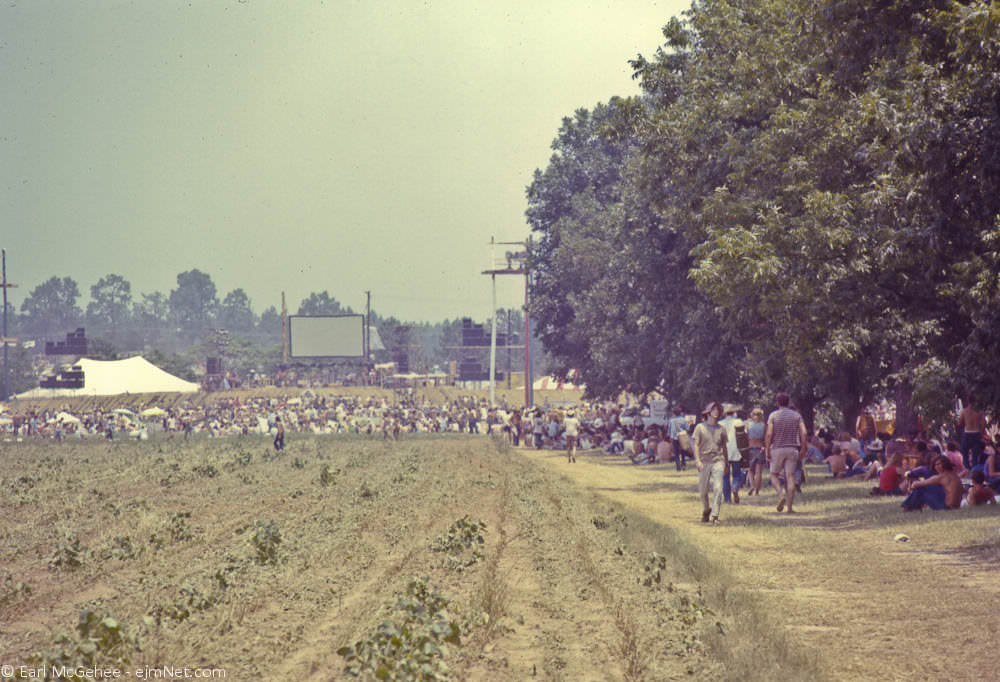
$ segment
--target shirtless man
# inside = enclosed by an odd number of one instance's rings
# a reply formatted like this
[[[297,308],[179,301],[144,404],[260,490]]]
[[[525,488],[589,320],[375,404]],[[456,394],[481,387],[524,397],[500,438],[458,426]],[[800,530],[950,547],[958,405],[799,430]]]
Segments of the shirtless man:
[[[984,413],[978,410],[977,400],[974,396],[970,396],[968,405],[961,410],[958,422],[958,429],[961,436],[961,451],[966,470],[981,464],[984,446],[983,435],[986,427]]]
[[[953,470],[953,465],[947,457],[942,455],[934,461],[933,468],[937,473],[931,477],[917,481],[912,484],[912,492],[902,503],[903,508],[908,511],[920,510],[926,505],[935,510],[952,509],[959,509],[964,493],[964,488],[960,480]]]

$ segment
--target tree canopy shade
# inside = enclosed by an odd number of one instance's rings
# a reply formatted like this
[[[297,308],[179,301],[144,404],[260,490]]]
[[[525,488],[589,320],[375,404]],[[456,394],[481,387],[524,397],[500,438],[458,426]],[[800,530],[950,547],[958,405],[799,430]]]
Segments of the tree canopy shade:
[[[44,335],[65,333],[72,330],[82,317],[82,312],[76,303],[80,293],[76,281],[68,277],[60,278],[55,276],[32,289],[20,307],[23,314],[19,327],[30,333]]]
[[[918,396],[947,369],[955,391],[996,375],[997,312],[998,220],[1000,213],[1000,42],[1000,11],[990,3],[949,1],[851,3],[805,0],[704,0],[664,27],[665,45],[652,56],[631,61],[645,94],[633,100],[614,100],[565,120],[553,145],[556,154],[528,189],[528,219],[537,236],[532,255],[532,308],[544,341],[561,369],[578,368],[591,391],[610,396],[625,383],[643,392],[656,388],[677,399],[725,396],[750,399],[779,388],[792,388],[804,409],[825,398],[836,403],[848,421],[874,395],[894,391],[904,430],[912,420],[913,392]]]

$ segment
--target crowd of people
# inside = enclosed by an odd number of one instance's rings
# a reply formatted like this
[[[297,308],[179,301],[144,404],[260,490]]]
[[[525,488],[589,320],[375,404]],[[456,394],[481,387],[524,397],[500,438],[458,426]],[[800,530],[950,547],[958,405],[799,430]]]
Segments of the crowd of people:
[[[831,477],[875,481],[871,495],[903,495],[903,509],[942,509],[993,502],[992,492],[1000,490],[1000,457],[997,452],[998,430],[972,402],[963,409],[954,428],[945,427],[934,434],[914,432],[902,437],[878,431],[878,412],[865,410],[857,421],[854,433],[821,429],[810,437],[802,418],[785,393],[779,393],[769,415],[760,407],[745,410],[736,405],[711,402],[696,416],[677,404],[668,414],[652,416],[648,405],[585,403],[553,408],[519,408],[504,402],[492,408],[485,399],[466,395],[437,403],[401,390],[391,397],[301,394],[276,397],[218,397],[207,405],[184,402],[166,409],[153,408],[136,414],[127,409],[74,411],[69,407],[0,415],[0,439],[44,438],[187,438],[201,434],[215,437],[263,434],[273,436],[275,449],[283,449],[286,433],[336,434],[354,433],[394,440],[411,433],[447,433],[496,434],[515,446],[564,451],[568,463],[575,463],[580,450],[628,457],[634,464],[672,463],[678,471],[697,467],[704,522],[718,522],[721,503],[739,503],[741,495],[759,495],[767,483],[778,492],[777,511],[794,513],[794,497],[805,481],[804,463],[825,464]]]

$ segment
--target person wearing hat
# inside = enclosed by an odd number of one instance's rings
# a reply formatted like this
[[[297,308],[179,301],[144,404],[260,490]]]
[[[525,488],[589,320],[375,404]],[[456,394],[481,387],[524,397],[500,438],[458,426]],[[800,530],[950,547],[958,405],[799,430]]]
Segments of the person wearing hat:
[[[739,407],[731,403],[727,403],[723,405],[725,416],[719,423],[726,429],[727,437],[727,458],[729,465],[727,472],[724,478],[724,485],[723,498],[726,503],[739,503],[739,490],[745,480],[745,475],[742,470],[742,454],[738,448],[737,433],[737,427],[745,433],[745,426],[737,415]]]
[[[579,432],[579,421],[576,417],[575,409],[569,409],[563,421],[563,433],[566,444],[568,463],[576,463],[576,445]]]
[[[727,436],[726,429],[718,423],[723,414],[723,406],[714,400],[708,404],[703,411],[706,420],[696,426],[692,438],[693,452],[696,466],[699,473],[698,488],[703,507],[702,522],[718,523],[723,494],[723,479],[727,475],[729,464],[727,457]],[[710,487],[712,491],[711,503],[708,495]]]
[[[747,427],[750,449],[750,467],[748,490],[748,495],[759,495],[763,478],[762,473],[766,464],[766,459],[763,448],[766,429],[763,410],[756,406],[751,412],[751,420]]]

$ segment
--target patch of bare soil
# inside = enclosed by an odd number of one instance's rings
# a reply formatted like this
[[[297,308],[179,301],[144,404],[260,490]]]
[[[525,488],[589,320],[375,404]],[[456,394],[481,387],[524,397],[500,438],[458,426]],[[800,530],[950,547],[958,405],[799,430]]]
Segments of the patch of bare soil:
[[[167,666],[225,670],[226,679],[346,680],[348,660],[337,650],[372,641],[385,623],[400,625],[401,602],[427,622],[443,619],[456,625],[438,643],[421,640],[418,651],[393,644],[400,657],[443,662],[453,679],[678,679],[714,673],[702,635],[718,625],[695,585],[685,585],[628,530],[629,518],[615,502],[580,493],[576,484],[485,438],[415,438],[395,443],[357,438],[293,437],[284,453],[275,454],[266,438],[3,444],[0,550],[5,560],[0,572],[0,663],[45,670],[50,680],[57,665],[115,666],[135,679],[137,671]],[[444,612],[424,614],[414,591],[415,580],[449,601]],[[376,674],[376,668],[362,668],[362,677]]]

